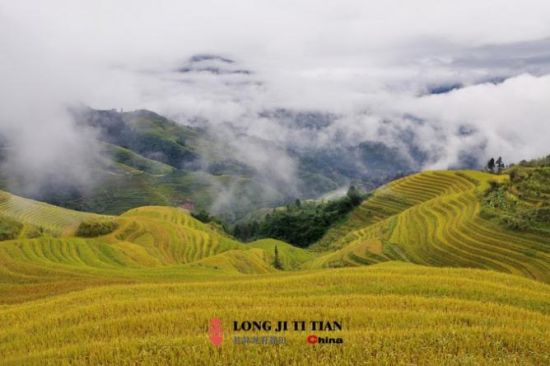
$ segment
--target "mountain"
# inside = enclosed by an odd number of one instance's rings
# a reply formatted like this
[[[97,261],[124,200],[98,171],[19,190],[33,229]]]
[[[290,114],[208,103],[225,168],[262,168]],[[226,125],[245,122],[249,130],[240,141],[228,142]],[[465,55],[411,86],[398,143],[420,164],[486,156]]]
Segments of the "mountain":
[[[153,112],[145,110],[126,112],[79,107],[70,110],[80,129],[92,129],[99,140],[102,157],[93,167],[94,184],[84,187],[72,184],[53,174],[54,180],[40,181],[40,188],[30,192],[25,191],[25,185],[18,176],[0,173],[0,187],[22,195],[72,209],[109,214],[119,214],[129,209],[145,205],[165,205],[190,207],[198,211],[207,209],[230,223],[257,209],[277,206],[293,201],[296,197],[315,198],[353,183],[369,190],[395,177],[418,168],[395,149],[378,142],[365,141],[350,147],[300,147],[300,144],[286,146],[251,136],[240,136],[234,131],[227,136],[218,134],[204,128],[178,123]],[[331,115],[277,110],[263,113],[259,118],[273,118],[277,124],[294,126],[295,129],[314,129],[331,122]],[[9,151],[9,141],[3,141],[0,152]],[[256,160],[259,155],[270,157],[271,163]],[[238,150],[243,146],[247,146],[246,150]]]

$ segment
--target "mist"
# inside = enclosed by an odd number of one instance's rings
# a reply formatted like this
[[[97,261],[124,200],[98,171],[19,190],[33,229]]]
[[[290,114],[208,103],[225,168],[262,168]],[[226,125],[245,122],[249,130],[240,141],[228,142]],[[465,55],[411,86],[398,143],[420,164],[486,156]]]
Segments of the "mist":
[[[296,166],[287,149],[313,149],[325,146],[352,146],[365,140],[382,142],[406,153],[403,134],[427,157],[417,169],[441,169],[460,166],[465,154],[481,164],[491,156],[501,155],[508,162],[548,155],[550,104],[550,4],[545,1],[464,1],[457,3],[426,0],[413,2],[402,0],[380,2],[346,1],[326,5],[315,1],[213,1],[193,2],[139,1],[21,1],[0,3],[0,134],[10,142],[3,168],[34,190],[53,177],[81,185],[94,184],[94,168],[102,159],[99,145],[94,142],[95,131],[78,128],[66,112],[69,105],[81,104],[100,109],[150,109],[183,124],[202,127],[229,142],[231,157],[254,168],[262,179],[294,193],[297,189]],[[331,123],[315,130],[286,125],[267,112],[281,109],[330,115]],[[196,55],[214,56],[203,60]]]

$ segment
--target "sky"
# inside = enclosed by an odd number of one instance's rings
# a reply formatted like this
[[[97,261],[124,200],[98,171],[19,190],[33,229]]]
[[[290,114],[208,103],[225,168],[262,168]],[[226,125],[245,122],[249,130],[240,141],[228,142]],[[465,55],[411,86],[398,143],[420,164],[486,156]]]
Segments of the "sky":
[[[377,140],[399,147],[398,131],[406,127],[413,129],[413,141],[430,157],[421,168],[438,169],[456,166],[464,152],[474,152],[480,161],[501,154],[509,162],[550,154],[547,138],[550,134],[550,2],[541,0],[465,0],[461,1],[407,0],[321,2],[309,0],[277,1],[255,0],[215,1],[123,1],[0,1],[0,131],[13,145],[6,167],[36,180],[54,169],[61,169],[66,178],[84,182],[91,179],[89,168],[100,149],[89,142],[95,131],[76,129],[65,108],[76,103],[102,109],[150,109],[184,123],[203,119],[212,130],[227,132],[228,125],[252,136],[283,145],[308,145],[353,144],[365,140]],[[338,117],[334,124],[312,136],[280,127],[268,118],[258,118],[258,113],[276,108],[331,113]],[[223,68],[223,75],[206,72],[176,72],[183,67],[199,68],[209,66]],[[233,61],[191,62],[191,56],[215,54]],[[380,127],[391,120],[395,134]],[[244,160],[251,151],[241,151]],[[289,157],[282,156],[283,166]],[[263,165],[261,158],[253,164]],[[226,71],[247,70],[242,73]]]

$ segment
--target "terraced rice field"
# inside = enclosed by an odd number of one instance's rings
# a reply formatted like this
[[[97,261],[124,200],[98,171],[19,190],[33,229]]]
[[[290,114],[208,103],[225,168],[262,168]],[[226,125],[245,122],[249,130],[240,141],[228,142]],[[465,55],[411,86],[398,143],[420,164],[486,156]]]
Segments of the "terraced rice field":
[[[429,172],[400,179],[375,192],[344,224],[337,227],[313,251],[297,248],[280,241],[268,239],[246,244],[236,241],[212,225],[201,223],[181,209],[165,207],[142,207],[113,218],[65,210],[5,194],[0,195],[0,213],[26,224],[48,228],[42,236],[32,239],[21,238],[0,242],[0,365],[312,365],[550,365],[550,308],[549,259],[550,238],[505,230],[479,217],[479,195],[494,176],[473,172]],[[233,320],[310,320],[341,321],[344,329],[334,332],[313,332],[318,336],[342,337],[343,345],[306,343],[310,331],[291,331],[279,334],[272,331],[251,332],[251,336],[285,336],[285,345],[235,344],[232,336],[243,336],[229,327]],[[112,233],[92,238],[74,237],[74,230],[81,221],[98,218],[113,220],[119,225]],[[225,338],[221,347],[215,347],[208,341],[208,323],[213,317],[222,318]],[[284,272],[273,268],[276,247]]]
[[[210,270],[223,275],[247,273],[264,273],[276,271],[272,266],[275,245],[277,244],[281,261],[286,269],[296,268],[314,255],[306,251],[278,241],[266,240],[246,245],[231,239],[214,227],[199,222],[181,209],[165,207],[144,207],[128,211],[116,219],[119,225],[117,230],[110,234],[96,238],[58,237],[47,235],[33,239],[21,239],[0,242],[0,303],[15,302],[104,284],[143,281],[155,281],[168,278],[184,278]]]
[[[350,232],[364,228],[401,212],[411,207],[439,196],[458,192],[474,188],[476,185],[466,176],[450,176],[444,172],[431,172],[402,178],[392,182],[376,190],[370,198],[356,209],[344,223],[335,227],[317,244],[319,247],[338,248]]]
[[[317,365],[460,365],[549,364],[550,289],[547,285],[520,277],[484,271],[457,269],[437,269],[400,263],[387,263],[368,267],[322,270],[155,284],[111,285],[0,308],[0,356],[3,365],[100,365],[177,365],[247,365],[252,364]],[[265,331],[254,334],[286,336],[286,344],[278,345],[233,344],[233,336],[238,334],[229,328],[232,321],[249,319],[276,320],[308,319],[340,320],[344,326],[341,332],[314,332],[319,336],[342,337],[343,345],[323,344],[309,345],[305,338],[312,332],[294,331],[280,334]],[[214,317],[221,317],[225,331],[222,347],[216,348],[209,343],[207,335],[208,321]]]
[[[332,244],[332,248],[340,248],[335,252],[326,254],[316,259],[310,266],[334,266],[367,264],[396,259],[419,264],[438,266],[453,266],[473,268],[483,268],[521,275],[548,282],[550,278],[550,238],[540,235],[519,233],[501,228],[479,217],[479,193],[487,187],[489,179],[506,178],[477,172],[427,172],[401,179],[383,188],[362,205],[349,224],[335,228],[337,232],[350,231]],[[364,225],[360,224],[362,216]]]
[[[79,224],[83,221],[100,217],[99,215],[70,210],[24,198],[0,191],[0,215],[11,218],[24,224],[41,227],[54,235],[69,235],[74,233]]]

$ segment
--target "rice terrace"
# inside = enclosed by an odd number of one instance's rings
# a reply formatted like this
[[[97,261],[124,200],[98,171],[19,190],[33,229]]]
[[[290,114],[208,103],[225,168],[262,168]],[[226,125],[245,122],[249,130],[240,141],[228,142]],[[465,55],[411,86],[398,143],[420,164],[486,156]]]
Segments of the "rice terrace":
[[[541,365],[549,363],[550,295],[550,236],[538,232],[524,233],[507,229],[480,215],[483,196],[495,178],[508,185],[509,176],[467,171],[425,172],[402,178],[378,189],[344,220],[325,235],[339,240],[323,240],[306,250],[275,240],[260,240],[250,243],[239,242],[212,225],[199,222],[182,209],[156,206],[133,209],[118,216],[89,215],[1,193],[0,214],[17,228],[13,238],[0,243],[0,322],[0,357],[4,365],[56,364],[176,364],[184,362],[201,365],[207,358],[211,364],[247,364],[253,357],[260,364],[454,364],[526,364]],[[339,348],[306,343],[307,331],[287,332],[285,345],[233,345],[230,322],[246,319],[334,319],[343,322],[343,329],[335,333],[345,341]],[[217,349],[210,344],[207,331],[210,319],[214,316],[226,321],[225,342]],[[276,247],[281,269],[272,267]],[[83,227],[92,227],[91,232],[79,233]],[[317,336],[334,336],[329,332],[318,332]]]

